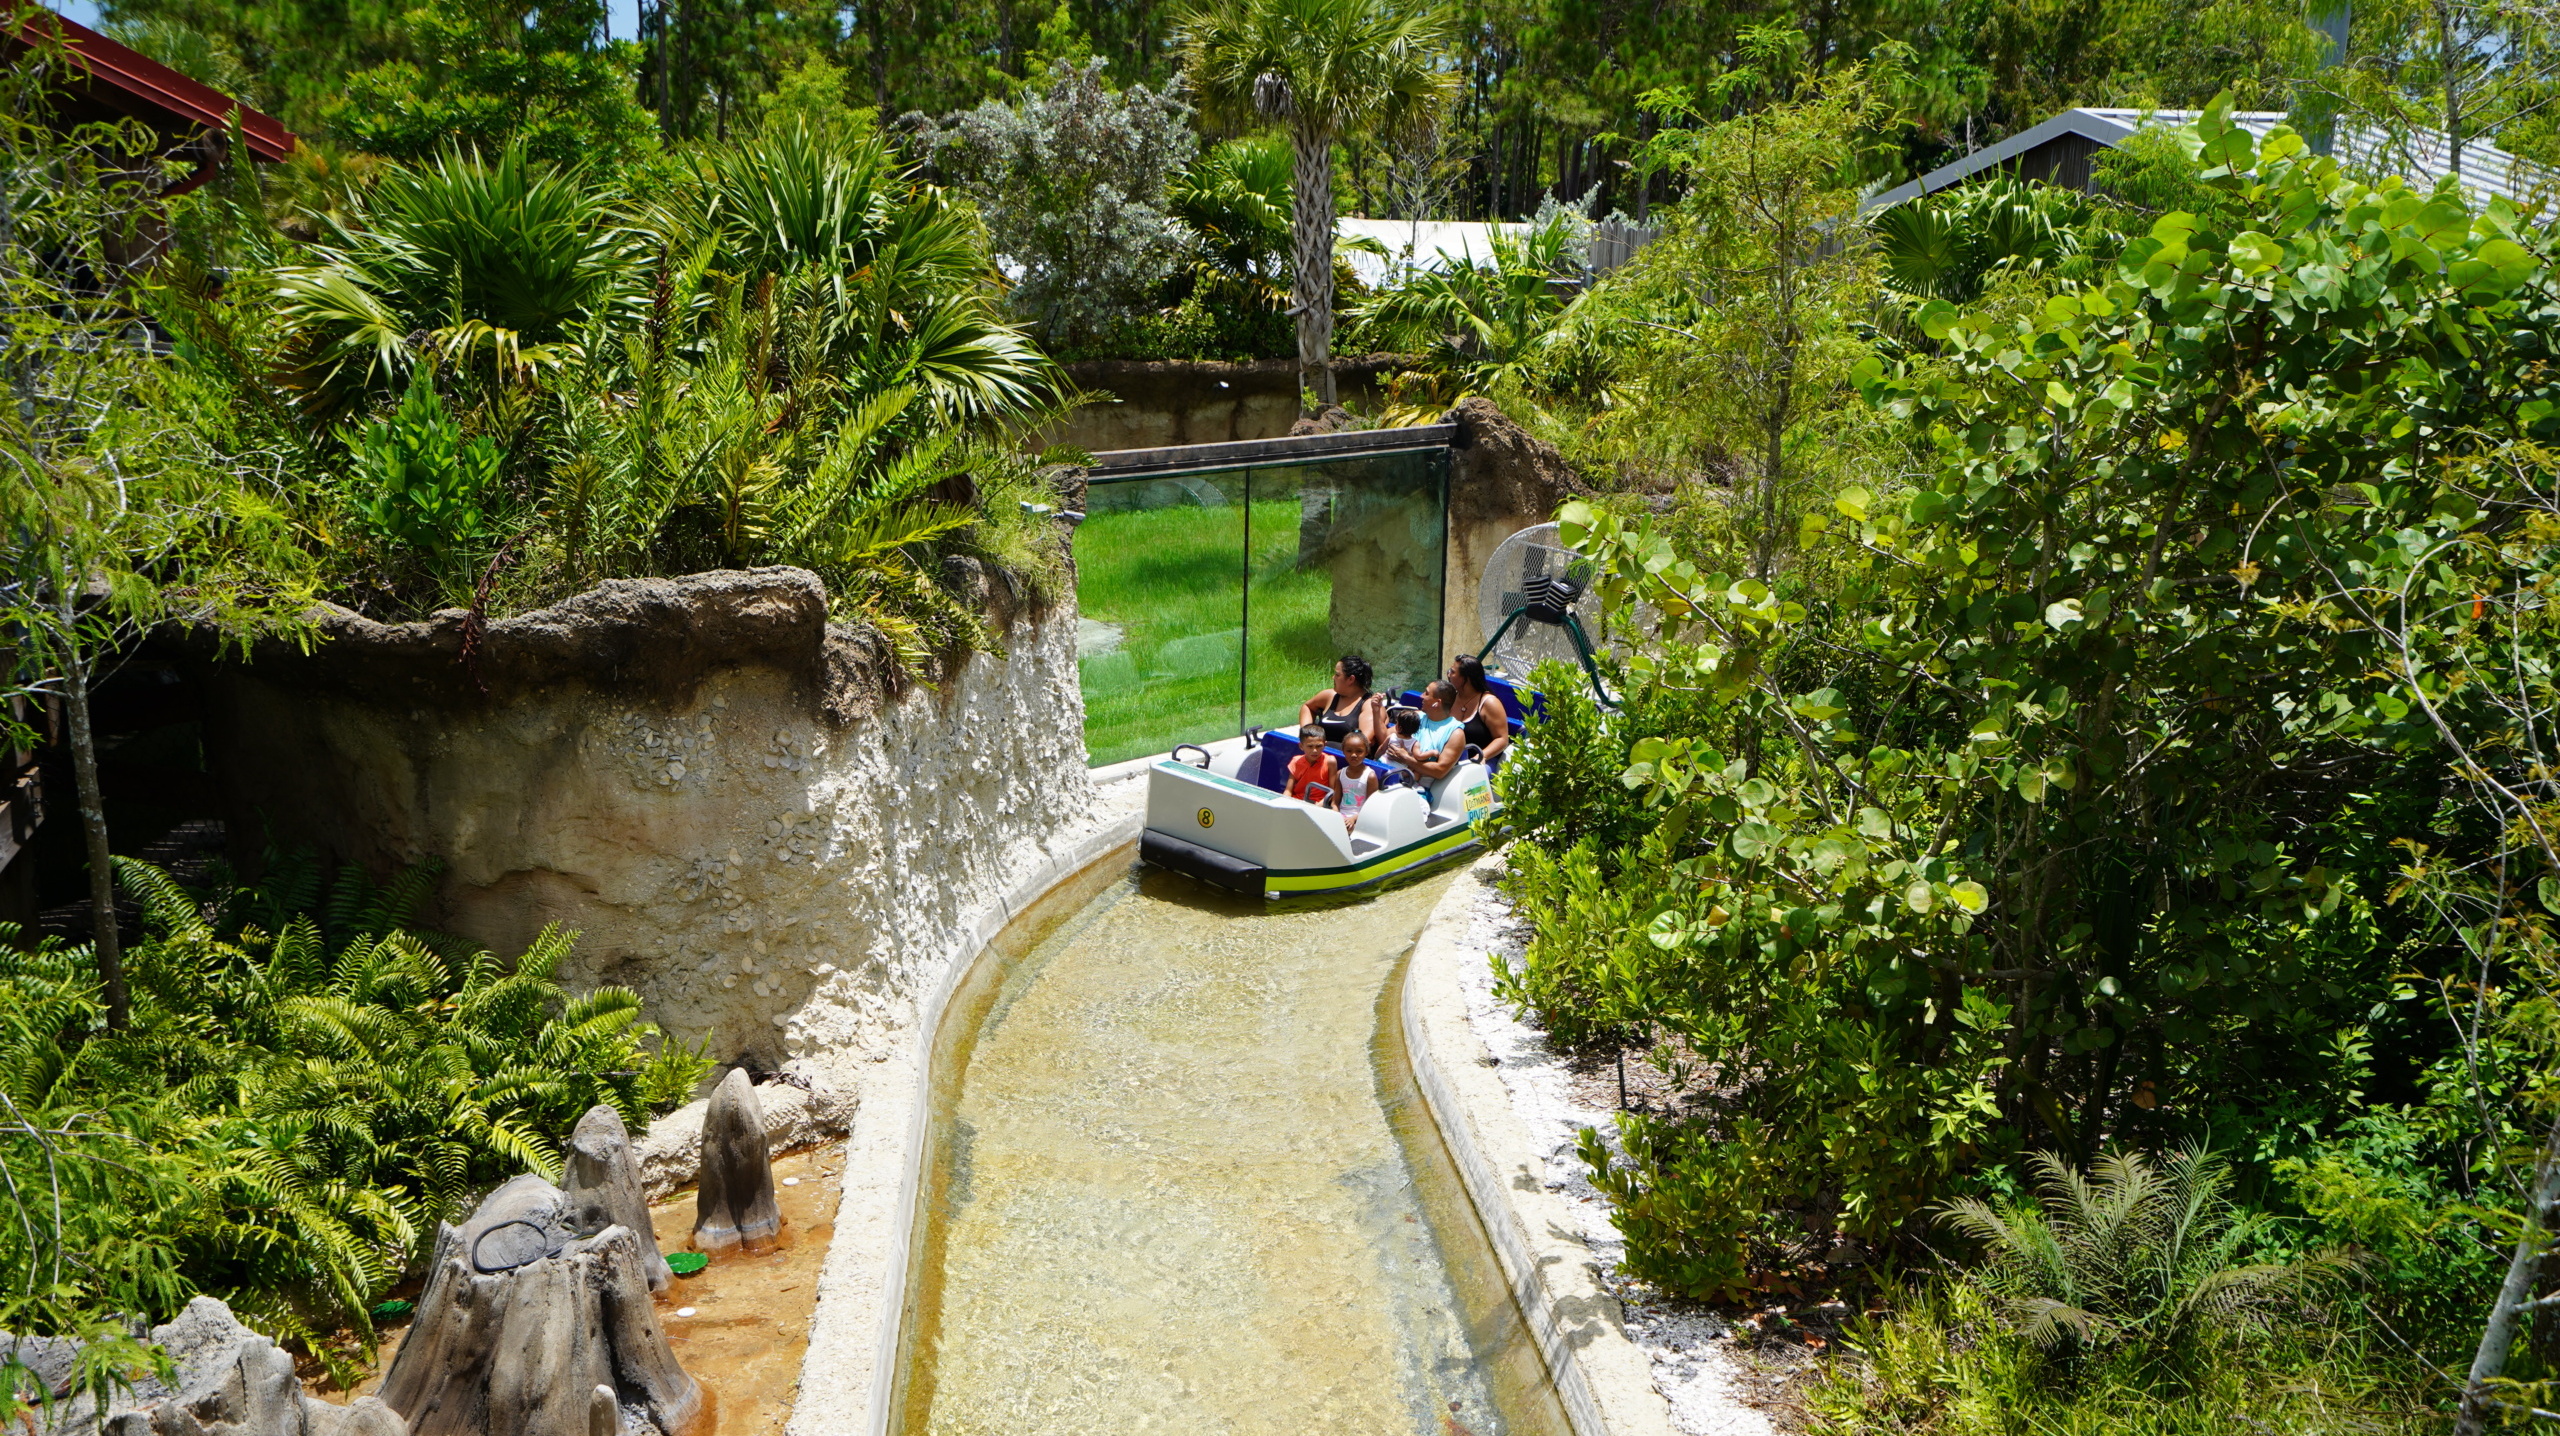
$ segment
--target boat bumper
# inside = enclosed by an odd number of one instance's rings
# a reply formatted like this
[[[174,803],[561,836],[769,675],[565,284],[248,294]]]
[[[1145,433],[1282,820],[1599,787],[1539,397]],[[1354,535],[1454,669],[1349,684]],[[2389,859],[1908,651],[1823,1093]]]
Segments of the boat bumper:
[[[1214,886],[1256,897],[1265,896],[1265,868],[1150,827],[1142,832],[1140,856],[1146,864],[1186,874]]]

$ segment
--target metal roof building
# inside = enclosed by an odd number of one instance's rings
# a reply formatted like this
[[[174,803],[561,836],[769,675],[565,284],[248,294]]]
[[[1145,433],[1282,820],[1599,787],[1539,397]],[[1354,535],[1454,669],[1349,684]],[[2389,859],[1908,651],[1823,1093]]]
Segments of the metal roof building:
[[[2090,187],[2093,160],[2100,150],[2114,148],[2141,129],[2181,126],[2200,118],[2201,111],[2078,107],[1869,199],[1866,208],[1879,208],[1946,189],[1991,171],[2083,191]],[[2430,189],[2449,171],[2443,134],[2420,130],[2403,139],[2369,124],[2343,122],[2336,127],[2332,153],[2351,168],[2375,174],[2397,174]],[[2523,206],[2560,197],[2560,173],[2503,151],[2484,138],[2464,143],[2459,181],[2474,205],[2500,194]],[[2261,136],[2289,118],[2285,111],[2233,112],[2232,121]]]

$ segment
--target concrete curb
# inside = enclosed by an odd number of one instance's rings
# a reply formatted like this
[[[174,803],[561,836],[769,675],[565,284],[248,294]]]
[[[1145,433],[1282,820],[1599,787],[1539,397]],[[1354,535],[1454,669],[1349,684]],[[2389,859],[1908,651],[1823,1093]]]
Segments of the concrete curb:
[[[992,951],[1000,934],[1037,904],[1103,864],[1132,859],[1143,816],[1133,812],[1103,821],[1014,883],[972,927],[969,958],[949,964],[919,1000],[916,1019],[900,1050],[865,1088],[854,1132],[847,1142],[838,1215],[789,1426],[789,1436],[885,1436],[892,1422],[895,1378],[912,1244],[916,1229],[935,1050],[943,1017],[954,994]]]
[[[1481,1041],[1471,1026],[1458,980],[1463,964],[1486,960],[1466,943],[1470,906],[1479,884],[1502,863],[1491,854],[1471,866],[1436,904],[1417,941],[1405,978],[1400,1014],[1414,1077],[1483,1224],[1577,1436],[1673,1436],[1669,1407],[1654,1385],[1648,1358],[1627,1336],[1619,1303],[1602,1285],[1591,1251],[1576,1235],[1580,1220],[1564,1197],[1546,1189],[1542,1164]]]

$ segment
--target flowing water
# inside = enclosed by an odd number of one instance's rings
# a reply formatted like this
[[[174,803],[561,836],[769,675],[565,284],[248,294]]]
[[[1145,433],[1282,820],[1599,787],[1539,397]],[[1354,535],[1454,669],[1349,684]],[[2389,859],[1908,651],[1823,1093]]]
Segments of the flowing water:
[[[1047,1436],[1051,1433],[1410,1433],[1414,1436],[1564,1436],[1566,1427],[1532,1343],[1406,1067],[1393,998],[1405,958],[1448,874],[1347,905],[1283,908],[1214,893],[1164,873],[1119,882],[956,1000],[942,1054],[900,1398],[907,1436]]]

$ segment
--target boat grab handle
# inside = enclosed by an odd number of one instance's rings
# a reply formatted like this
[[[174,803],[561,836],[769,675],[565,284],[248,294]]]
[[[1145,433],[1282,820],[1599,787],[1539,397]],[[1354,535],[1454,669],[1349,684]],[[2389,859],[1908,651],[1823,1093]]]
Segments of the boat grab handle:
[[[1182,756],[1186,751],[1198,754],[1198,760],[1189,764],[1205,771],[1209,766],[1211,759],[1209,752],[1202,746],[1190,744],[1180,744],[1172,748],[1168,756],[1178,762],[1187,762]]]

